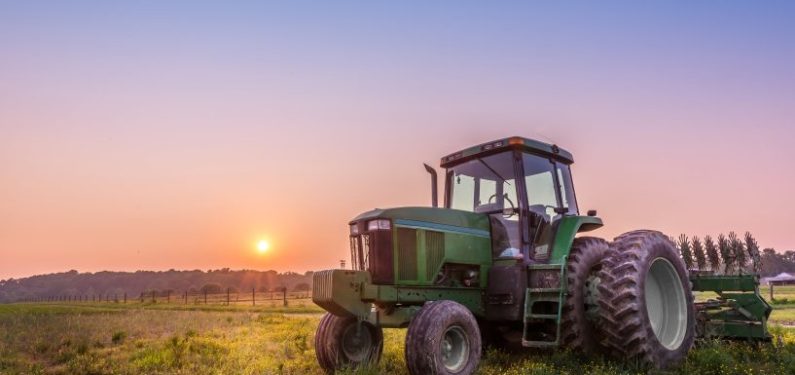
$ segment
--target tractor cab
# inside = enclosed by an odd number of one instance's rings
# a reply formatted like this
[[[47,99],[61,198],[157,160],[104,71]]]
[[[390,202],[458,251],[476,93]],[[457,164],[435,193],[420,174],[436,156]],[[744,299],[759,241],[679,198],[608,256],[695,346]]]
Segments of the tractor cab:
[[[571,177],[570,165],[573,161],[570,153],[555,146],[519,137],[513,137],[476,146],[444,157],[441,164],[446,170],[445,208],[489,215],[491,229],[493,259],[522,259],[526,263],[543,263],[549,259],[554,229],[561,218],[567,215],[579,215]]]

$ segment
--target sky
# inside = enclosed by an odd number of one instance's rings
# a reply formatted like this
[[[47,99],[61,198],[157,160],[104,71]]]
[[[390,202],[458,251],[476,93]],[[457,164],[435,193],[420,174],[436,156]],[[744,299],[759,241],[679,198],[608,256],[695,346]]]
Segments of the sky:
[[[584,2],[366,1],[358,2],[48,1],[0,2],[0,279],[69,270],[270,269],[301,272],[335,267],[349,255],[347,222],[359,213],[377,207],[429,205],[430,185],[423,161],[438,167],[440,157],[471,145],[516,134],[555,143],[574,153],[574,181],[581,210],[596,209],[606,226],[592,234],[608,238],[638,228],[699,235],[751,231],[763,247],[794,250],[795,171],[795,3],[780,1]],[[256,243],[264,239],[271,244],[266,255],[256,253]]]

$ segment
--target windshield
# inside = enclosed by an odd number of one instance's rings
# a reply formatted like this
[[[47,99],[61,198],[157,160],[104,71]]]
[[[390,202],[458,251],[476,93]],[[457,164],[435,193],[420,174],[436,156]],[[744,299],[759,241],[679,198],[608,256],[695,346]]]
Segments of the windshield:
[[[499,212],[506,208],[517,208],[517,201],[514,167],[512,153],[506,152],[472,160],[453,167],[448,171],[451,180],[449,181],[450,191],[449,208],[481,213]]]

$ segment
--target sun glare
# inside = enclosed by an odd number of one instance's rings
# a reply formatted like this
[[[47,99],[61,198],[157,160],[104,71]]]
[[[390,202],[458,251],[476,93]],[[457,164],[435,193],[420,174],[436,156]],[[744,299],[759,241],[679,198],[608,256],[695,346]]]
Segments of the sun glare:
[[[269,244],[268,242],[264,240],[260,240],[257,245],[257,249],[259,252],[260,253],[265,253],[269,248]]]

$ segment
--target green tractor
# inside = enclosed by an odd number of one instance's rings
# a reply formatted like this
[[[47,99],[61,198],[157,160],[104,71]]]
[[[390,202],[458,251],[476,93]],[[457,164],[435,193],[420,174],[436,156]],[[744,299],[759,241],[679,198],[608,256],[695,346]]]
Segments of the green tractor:
[[[432,177],[432,207],[407,207],[371,210],[350,221],[351,270],[339,269],[315,272],[313,282],[313,301],[327,311],[316,332],[315,345],[318,362],[326,372],[376,364],[383,349],[383,328],[406,328],[405,357],[410,374],[471,374],[477,367],[484,347],[564,348],[585,354],[608,353],[662,369],[683,360],[697,335],[768,338],[765,323],[770,308],[758,294],[758,279],[699,274],[693,281],[674,243],[660,232],[643,230],[626,233],[610,241],[578,234],[599,229],[603,224],[594,211],[580,215],[571,174],[572,154],[556,146],[517,136],[471,147],[441,158],[441,167],[445,169],[444,209],[437,207],[437,177],[434,169],[425,165]],[[718,291],[734,297],[694,304],[693,285],[698,290]],[[755,306],[752,314],[738,305],[737,299]]]

